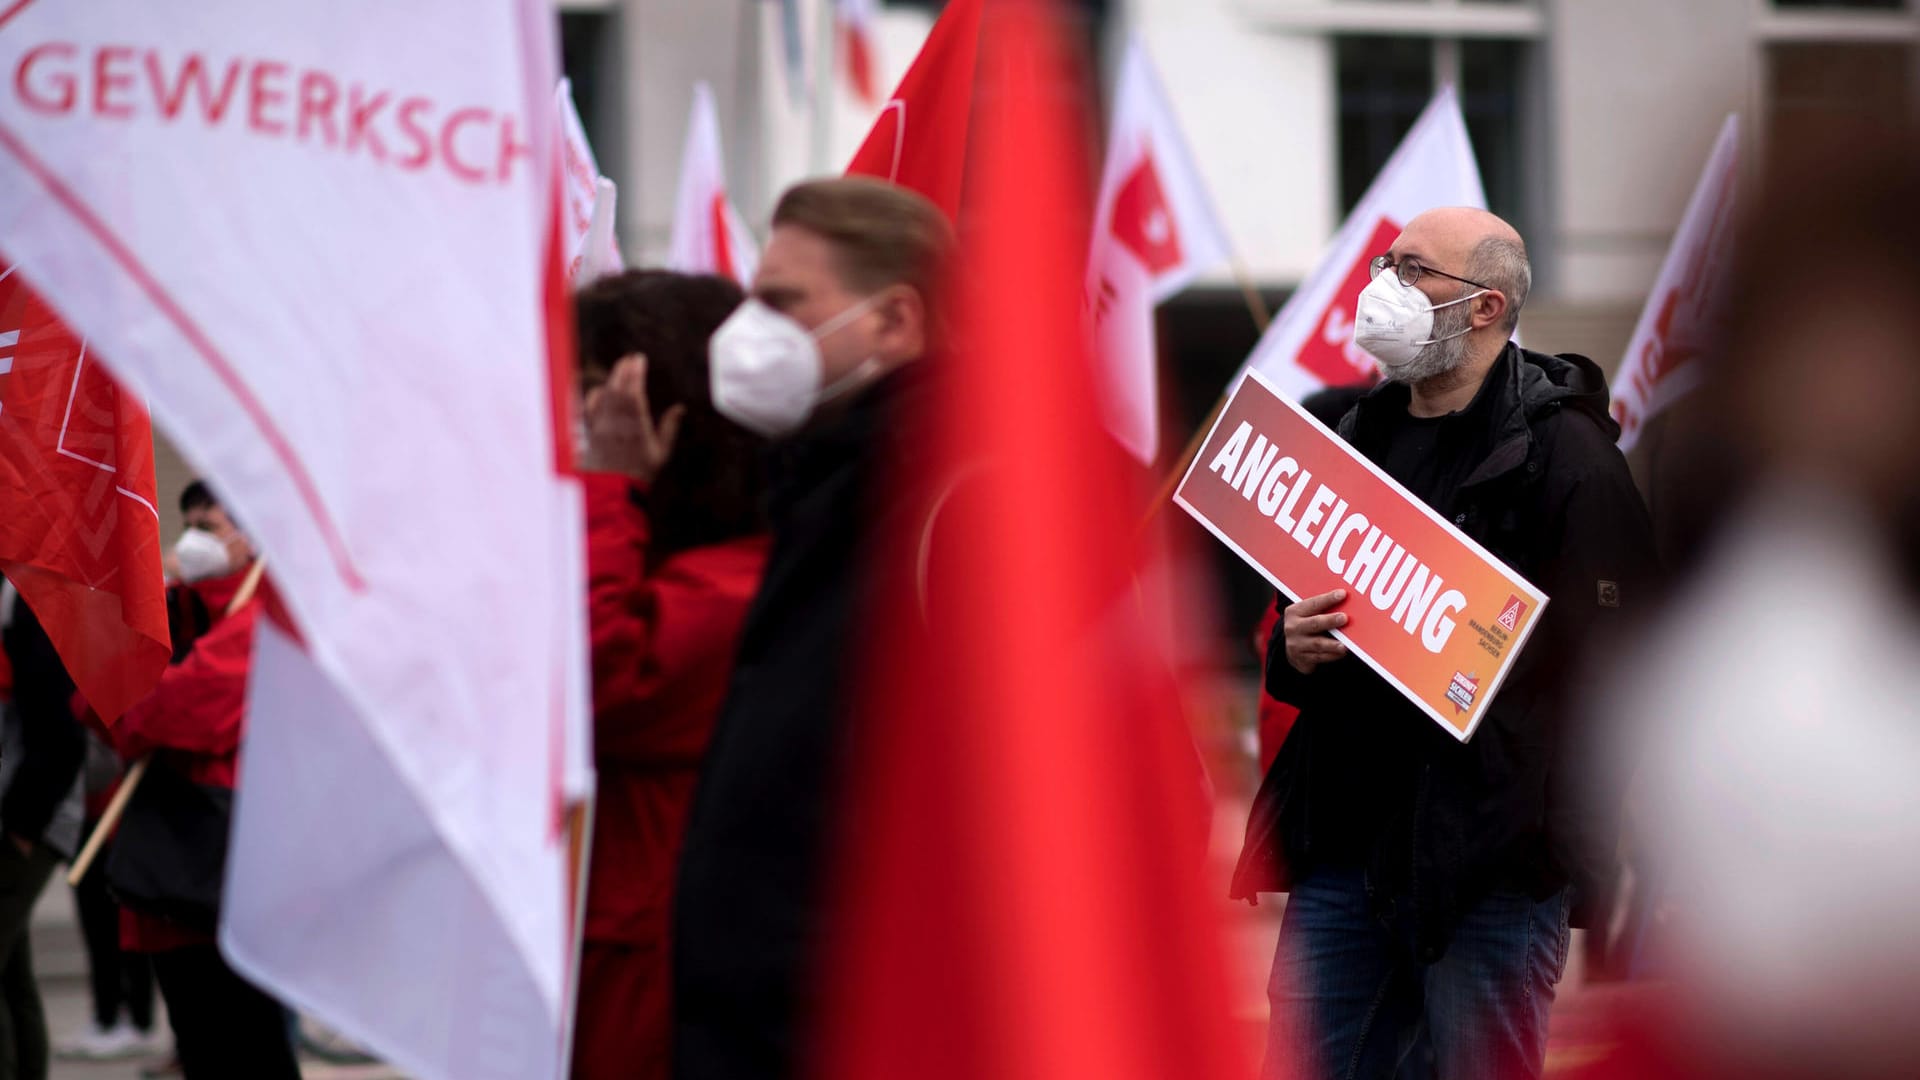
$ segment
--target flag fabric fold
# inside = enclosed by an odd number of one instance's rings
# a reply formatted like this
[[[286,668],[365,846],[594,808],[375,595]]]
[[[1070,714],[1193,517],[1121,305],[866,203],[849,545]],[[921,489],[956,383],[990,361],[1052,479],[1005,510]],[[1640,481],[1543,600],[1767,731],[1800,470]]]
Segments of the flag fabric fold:
[[[151,426],[145,411],[28,285],[25,274],[0,254],[0,568],[39,619],[82,695],[109,722],[148,694],[157,683],[171,652],[165,604]]]
[[[958,220],[965,174],[969,129],[974,104],[976,59],[980,39],[983,0],[955,0],[947,5],[897,88],[882,106],[874,124],[846,170],[849,175],[868,175],[895,182],[925,195],[945,211],[950,220]]]

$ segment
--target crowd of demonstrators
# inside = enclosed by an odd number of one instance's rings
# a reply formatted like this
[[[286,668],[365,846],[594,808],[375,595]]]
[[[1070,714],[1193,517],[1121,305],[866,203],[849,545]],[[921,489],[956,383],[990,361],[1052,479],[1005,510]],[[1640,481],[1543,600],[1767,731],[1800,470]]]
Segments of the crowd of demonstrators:
[[[951,225],[929,200],[890,183],[852,178],[802,183],[782,196],[750,290],[716,277],[638,270],[594,281],[576,294],[597,798],[580,955],[572,1077],[793,1077],[808,1062],[825,959],[835,954],[827,894],[867,615],[907,558],[890,541],[913,533],[927,507],[881,496],[917,453],[910,422],[952,346],[941,310],[956,251]],[[1268,989],[1273,1009],[1265,1075],[1525,1079],[1544,1074],[1547,1026],[1574,927],[1596,925],[1613,895],[1619,777],[1594,765],[1579,702],[1585,663],[1651,602],[1661,578],[1651,522],[1616,442],[1604,376],[1587,358],[1525,350],[1511,339],[1532,281],[1525,245],[1513,227],[1486,211],[1446,207],[1417,216],[1374,262],[1356,314],[1357,340],[1380,361],[1381,383],[1316,394],[1306,407],[1414,496],[1554,599],[1470,743],[1444,732],[1330,634],[1345,623],[1346,590],[1274,603],[1264,634],[1261,783],[1229,894],[1289,893]],[[298,1077],[285,1009],[226,965],[214,940],[257,603],[253,551],[213,494],[196,483],[181,498],[188,531],[165,557],[174,659],[152,695],[102,732],[123,761],[147,763],[119,830],[78,898],[95,977],[94,1040],[152,1027],[153,1007],[133,956],[151,961],[186,1077]],[[1859,262],[1820,319],[1737,340],[1781,376],[1739,400],[1752,455],[1783,476],[1808,467],[1855,480],[1853,514],[1830,514],[1912,548],[1917,513],[1907,476],[1919,408],[1910,372],[1890,365],[1903,267],[1874,262],[1861,220],[1832,220],[1833,259]],[[85,781],[86,736],[68,703],[73,688],[24,604],[4,620],[13,686],[0,771],[0,1078],[45,1076],[48,1052],[23,926],[55,863],[80,840],[82,794],[110,791],[113,762]],[[1895,388],[1849,429],[1837,398],[1795,380],[1790,349],[1811,327],[1848,344],[1862,380]],[[1775,436],[1764,420],[1786,400],[1833,409],[1832,422]],[[1913,191],[1862,183],[1863,197],[1882,214]],[[1785,294],[1747,314],[1756,328],[1791,307]],[[1891,445],[1899,464],[1869,459]]]
[[[121,903],[121,948],[148,957],[166,1007],[181,1071],[187,1078],[256,1077],[268,1079],[299,1076],[285,1013],[278,1003],[234,972],[221,957],[215,938],[238,749],[244,727],[247,678],[259,602],[251,597],[255,559],[244,534],[206,486],[194,483],[183,494],[180,505],[188,529],[164,561],[172,585],[168,602],[175,657],[151,695],[103,730],[124,760],[148,762],[107,854],[95,868]]]
[[[13,691],[0,736],[0,920],[0,1079],[40,1080],[48,1075],[49,1053],[47,1025],[34,975],[29,925],[32,910],[60,860],[75,854],[81,827],[81,769],[86,752],[86,735],[69,709],[74,686],[32,608],[7,585],[0,606],[4,645],[13,675]]]
[[[698,791],[681,861],[673,934],[675,1075],[684,1078],[793,1076],[803,1061],[827,942],[822,888],[841,784],[840,770],[863,607],[885,562],[873,541],[896,532],[876,494],[883,471],[900,467],[916,450],[898,418],[926,388],[930,354],[940,351],[938,305],[954,237],[942,213],[924,197],[879,181],[851,178],[808,182],[787,191],[774,210],[771,234],[747,300],[712,338],[713,405],[725,416],[774,441],[771,484],[772,547],[763,584],[747,616],[730,685]]]
[[[1275,1016],[1266,1075],[1287,1076],[1303,1062],[1313,1075],[1526,1078],[1543,1070],[1549,1012],[1567,959],[1569,925],[1591,925],[1610,892],[1613,836],[1605,802],[1595,801],[1572,720],[1575,663],[1620,617],[1650,599],[1657,565],[1646,512],[1620,451],[1603,376],[1585,357],[1534,354],[1509,340],[1531,284],[1524,242],[1509,225],[1483,210],[1441,209],[1419,215],[1375,261],[1356,313],[1357,340],[1379,360],[1386,380],[1339,420],[1338,434],[1413,494],[1555,599],[1471,742],[1462,743],[1436,726],[1328,633],[1345,624],[1343,589],[1285,606],[1265,672],[1268,691],[1301,712],[1253,804],[1232,895],[1289,890],[1270,989]]]
[[[586,386],[584,455],[597,798],[587,893],[572,1071],[576,1080],[667,1078],[671,1015],[668,941],[674,874],[696,782],[728,684],[736,644],[767,559],[763,440],[717,413],[710,392],[708,340],[743,300],[739,286],[719,277],[633,270],[592,283],[575,297],[580,364]]]

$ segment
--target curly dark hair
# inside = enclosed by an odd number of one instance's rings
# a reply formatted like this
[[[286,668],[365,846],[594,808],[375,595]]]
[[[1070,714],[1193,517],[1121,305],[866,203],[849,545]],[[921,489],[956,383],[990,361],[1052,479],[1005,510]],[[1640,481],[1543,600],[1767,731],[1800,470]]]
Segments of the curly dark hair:
[[[660,270],[632,270],[597,280],[575,294],[579,366],[584,387],[602,384],[619,359],[636,352],[648,357],[646,392],[656,418],[677,403],[687,408],[671,456],[654,481],[648,499],[652,531],[649,561],[655,564],[677,552],[766,531],[764,441],[715,412],[710,396],[708,340],[744,298],[741,288],[728,279],[709,275],[689,275]]]

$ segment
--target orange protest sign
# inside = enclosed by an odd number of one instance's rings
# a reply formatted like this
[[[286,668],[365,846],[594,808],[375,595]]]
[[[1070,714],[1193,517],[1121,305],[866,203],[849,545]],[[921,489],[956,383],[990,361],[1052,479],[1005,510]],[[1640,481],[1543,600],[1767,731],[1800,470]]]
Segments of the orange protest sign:
[[[1338,608],[1350,621],[1334,635],[1457,739],[1469,739],[1546,606],[1548,598],[1283,395],[1256,371],[1249,371],[1220,416],[1175,494],[1175,501],[1281,590],[1299,599],[1344,588],[1349,596]]]

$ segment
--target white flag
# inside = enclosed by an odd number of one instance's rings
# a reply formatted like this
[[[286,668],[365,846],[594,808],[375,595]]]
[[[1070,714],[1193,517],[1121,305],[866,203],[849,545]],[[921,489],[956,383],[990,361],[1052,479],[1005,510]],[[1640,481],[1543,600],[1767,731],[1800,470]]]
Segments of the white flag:
[[[847,85],[861,104],[870,108],[880,106],[880,89],[876,81],[878,0],[834,0],[834,12],[837,50]]]
[[[1231,247],[1168,100],[1142,43],[1136,38],[1129,43],[1115,97],[1106,161],[1095,215],[1088,288],[1103,376],[1099,381],[1109,431],[1136,457],[1149,464],[1157,454],[1159,433],[1153,307],[1187,286],[1201,273],[1228,260]]]
[[[569,279],[578,286],[604,274],[619,272],[624,266],[614,233],[614,218],[617,190],[612,181],[601,175],[572,95],[570,79],[562,78],[555,91],[555,107],[560,127],[559,150]]]
[[[1737,114],[1725,120],[1705,169],[1692,194],[1676,234],[1612,384],[1612,415],[1623,429],[1618,444],[1623,451],[1634,447],[1646,421],[1699,384],[1703,372],[1700,360],[1714,341],[1724,338],[1724,289],[1729,276],[1736,222],[1736,200],[1739,133]]]
[[[298,640],[261,620],[220,938],[234,967],[292,1005],[319,1016],[410,1074],[426,1078],[546,1078],[558,1075],[567,963],[567,872],[561,807],[587,780],[578,489],[562,477],[547,316],[565,299],[554,164],[552,5],[546,0],[338,0],[328,5],[225,0],[29,0],[0,12],[0,237],[52,304],[138,394],[190,462],[209,478],[267,555]]]
[[[717,115],[710,86],[703,82],[695,86],[685,144],[667,267],[680,272],[716,274],[734,279],[744,286],[751,282],[759,257],[758,247],[740,214],[728,198]]]
[[[1311,275],[1296,289],[1251,354],[1246,366],[1255,369],[1296,400],[1323,387],[1369,383],[1378,378],[1376,361],[1352,342],[1353,318],[1359,295],[1369,281],[1368,265],[1372,257],[1385,253],[1410,219],[1429,209],[1447,206],[1487,207],[1482,182],[1455,92],[1448,86],[1435,95],[1338,231]]]

